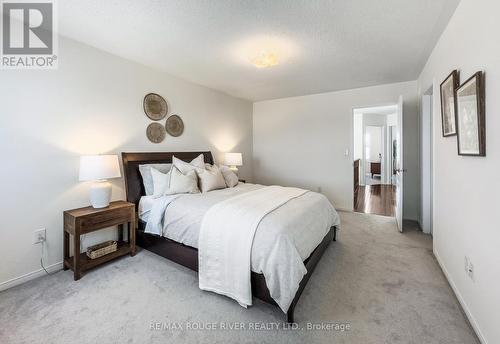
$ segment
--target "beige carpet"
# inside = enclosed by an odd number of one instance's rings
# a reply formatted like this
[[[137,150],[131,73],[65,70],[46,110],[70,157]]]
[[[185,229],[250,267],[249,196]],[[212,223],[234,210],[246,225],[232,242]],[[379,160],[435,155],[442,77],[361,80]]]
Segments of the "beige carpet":
[[[433,257],[430,237],[416,231],[399,234],[392,218],[353,213],[341,213],[343,224],[338,240],[329,246],[303,294],[296,309],[297,329],[283,329],[284,315],[276,308],[258,301],[248,309],[244,309],[230,299],[198,290],[196,273],[146,251],[140,251],[135,258],[127,257],[88,272],[80,281],[74,282],[70,271],[56,273],[0,293],[0,343],[255,343],[427,343],[478,343],[457,301]],[[333,328],[308,329],[308,322]],[[340,331],[336,324],[348,325],[350,330]],[[216,329],[195,329],[203,326]]]

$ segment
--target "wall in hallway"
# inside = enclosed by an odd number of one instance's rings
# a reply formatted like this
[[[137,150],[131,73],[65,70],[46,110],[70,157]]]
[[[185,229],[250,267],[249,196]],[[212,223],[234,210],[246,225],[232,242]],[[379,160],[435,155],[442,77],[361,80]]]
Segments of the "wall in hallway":
[[[433,203],[433,223],[434,251],[473,325],[484,343],[500,343],[500,278],[500,235],[498,216],[498,197],[500,186],[498,175],[500,167],[500,136],[498,132],[500,125],[500,47],[497,33],[500,32],[500,21],[497,16],[500,11],[500,2],[493,0],[462,0],[434,49],[418,80],[420,97],[432,86],[433,90],[433,138],[434,142],[433,157],[434,192]],[[473,157],[457,156],[457,137],[442,137],[441,128],[439,85],[453,69],[459,69],[462,82],[477,71],[485,71],[486,99],[486,157]],[[474,279],[469,278],[464,268],[464,256],[469,257],[474,267]]]

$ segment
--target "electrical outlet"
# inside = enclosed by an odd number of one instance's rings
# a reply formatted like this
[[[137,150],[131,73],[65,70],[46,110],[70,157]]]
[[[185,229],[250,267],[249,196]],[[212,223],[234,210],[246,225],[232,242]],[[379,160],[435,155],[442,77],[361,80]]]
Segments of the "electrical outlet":
[[[42,243],[46,241],[46,230],[47,229],[43,228],[34,231],[34,237],[33,244],[35,244]]]

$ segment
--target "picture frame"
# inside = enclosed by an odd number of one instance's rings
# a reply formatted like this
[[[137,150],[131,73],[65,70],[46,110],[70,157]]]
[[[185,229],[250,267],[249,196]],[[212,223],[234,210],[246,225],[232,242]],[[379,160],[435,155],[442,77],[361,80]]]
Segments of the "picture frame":
[[[455,90],[459,85],[459,76],[457,70],[453,70],[445,79],[440,85],[441,106],[442,128],[442,133],[443,137],[447,137],[457,135],[456,122],[456,105]]]
[[[485,97],[484,76],[483,72],[477,72],[455,89],[456,109],[455,108],[457,128],[457,142],[458,154],[462,156],[486,156],[486,141],[485,118]]]

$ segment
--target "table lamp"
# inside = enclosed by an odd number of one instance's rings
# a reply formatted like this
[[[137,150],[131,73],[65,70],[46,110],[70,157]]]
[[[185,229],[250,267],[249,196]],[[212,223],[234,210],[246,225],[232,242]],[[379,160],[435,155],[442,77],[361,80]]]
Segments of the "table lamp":
[[[230,167],[231,170],[237,174],[238,170],[237,166],[242,166],[242,153],[225,153],[225,164]]]
[[[79,181],[94,181],[90,189],[90,202],[93,208],[103,208],[109,206],[112,190],[111,184],[106,180],[108,179],[121,177],[121,174],[117,155],[88,155],[86,156],[81,156],[80,161]]]

